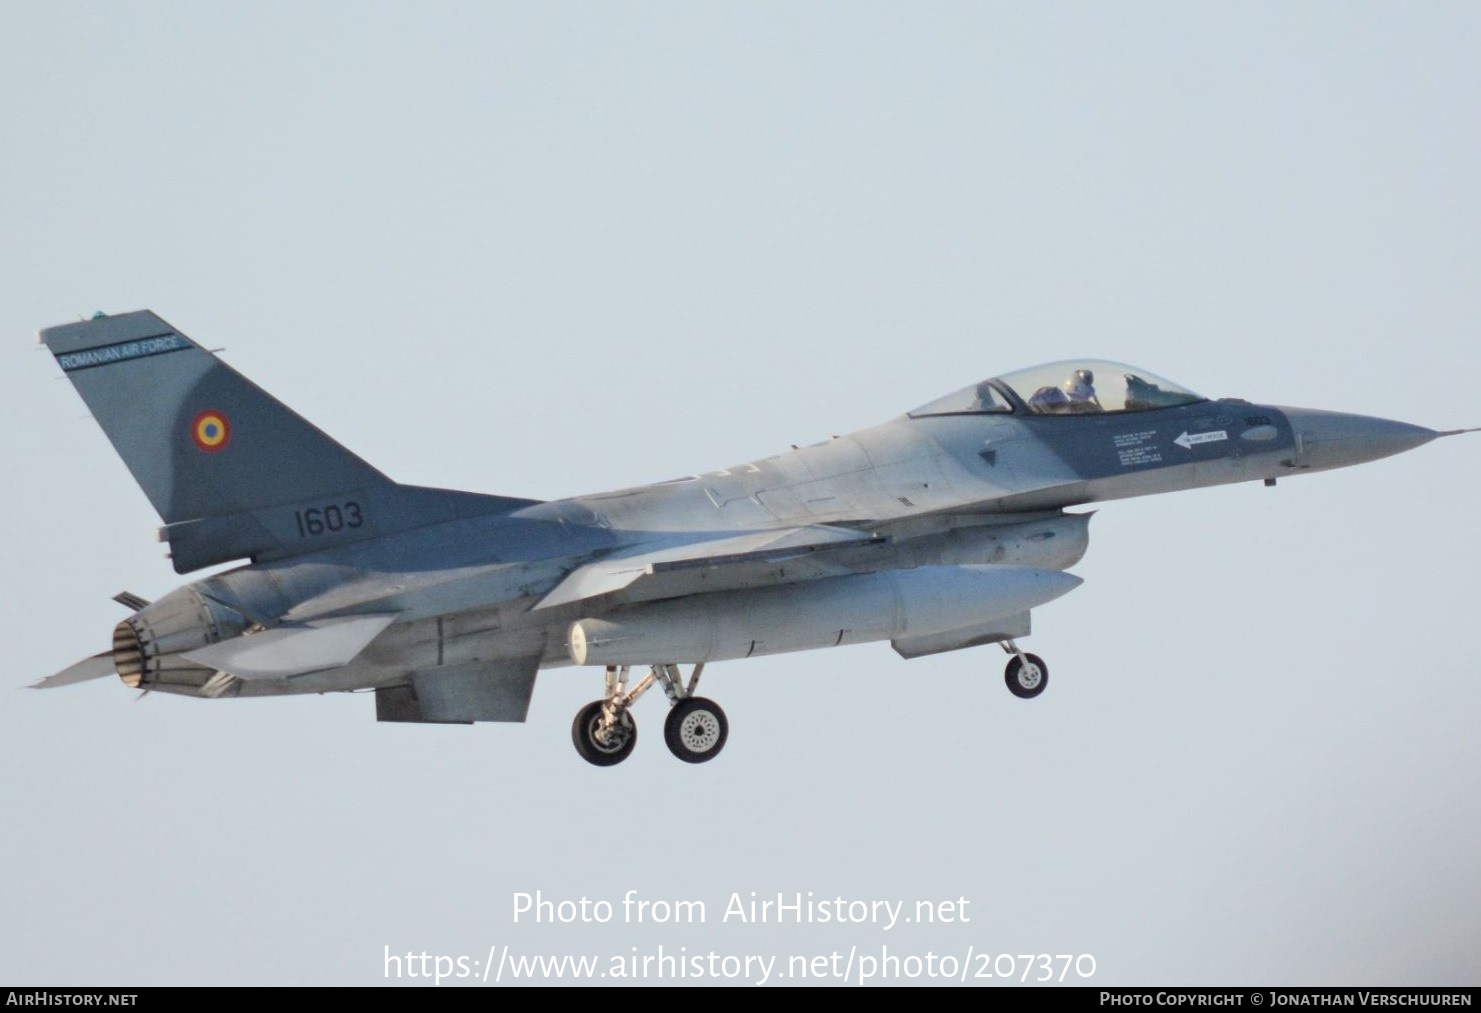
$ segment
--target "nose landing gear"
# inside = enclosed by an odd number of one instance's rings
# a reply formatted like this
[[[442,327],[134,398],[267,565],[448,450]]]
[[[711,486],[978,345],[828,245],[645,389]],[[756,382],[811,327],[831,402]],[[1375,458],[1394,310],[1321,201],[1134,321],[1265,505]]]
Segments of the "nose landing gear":
[[[1048,668],[1045,662],[1036,655],[1022,652],[1012,639],[1003,642],[1003,648],[1011,655],[1004,673],[1007,687],[1015,696],[1024,699],[1031,699],[1040,695],[1048,685]]]

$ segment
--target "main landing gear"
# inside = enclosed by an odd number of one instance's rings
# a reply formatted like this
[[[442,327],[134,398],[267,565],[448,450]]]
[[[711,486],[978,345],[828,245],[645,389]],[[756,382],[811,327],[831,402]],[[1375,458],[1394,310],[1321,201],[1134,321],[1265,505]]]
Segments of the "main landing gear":
[[[610,666],[606,669],[604,698],[586,705],[576,715],[572,731],[575,748],[582,758],[597,766],[615,765],[628,757],[636,745],[637,730],[630,708],[633,703],[656,682],[661,685],[670,702],[670,709],[665,722],[665,743],[675,756],[688,763],[705,763],[719,754],[728,737],[728,721],[721,707],[709,699],[695,696],[694,690],[705,666],[701,662],[695,666],[686,685],[677,664],[655,665],[631,690],[627,688],[630,666]]]
[[[1049,673],[1046,663],[1036,655],[1023,652],[1011,638],[1002,642],[1003,649],[1011,655],[1004,672],[1007,689],[1020,699],[1031,699],[1040,695],[1047,686]]]

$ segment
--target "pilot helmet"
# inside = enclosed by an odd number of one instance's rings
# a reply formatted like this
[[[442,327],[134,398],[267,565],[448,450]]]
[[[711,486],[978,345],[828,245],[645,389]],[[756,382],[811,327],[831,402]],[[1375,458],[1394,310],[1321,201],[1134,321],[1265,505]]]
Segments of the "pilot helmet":
[[[1086,400],[1095,396],[1093,385],[1094,378],[1092,370],[1080,369],[1070,375],[1062,385],[1063,391],[1073,399]]]

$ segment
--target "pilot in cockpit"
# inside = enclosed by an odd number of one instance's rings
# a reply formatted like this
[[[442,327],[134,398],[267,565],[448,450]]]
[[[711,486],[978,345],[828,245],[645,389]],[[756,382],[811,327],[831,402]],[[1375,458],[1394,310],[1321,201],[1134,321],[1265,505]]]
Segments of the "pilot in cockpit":
[[[1029,399],[1028,404],[1037,413],[1068,414],[1099,412],[1103,410],[1095,391],[1093,371],[1086,369],[1076,369],[1059,387],[1047,386],[1039,388]]]

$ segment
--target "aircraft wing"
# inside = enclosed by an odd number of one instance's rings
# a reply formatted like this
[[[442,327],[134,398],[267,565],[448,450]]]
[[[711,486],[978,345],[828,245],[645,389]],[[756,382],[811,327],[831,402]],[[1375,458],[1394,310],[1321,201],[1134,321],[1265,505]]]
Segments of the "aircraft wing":
[[[636,583],[681,570],[733,569],[737,577],[747,573],[763,578],[771,565],[799,559],[817,551],[879,541],[870,533],[834,526],[816,525],[766,530],[739,535],[637,546],[586,564],[571,572],[533,607],[538,610],[563,605],[627,589]],[[728,582],[709,580],[710,590],[732,585]]]

